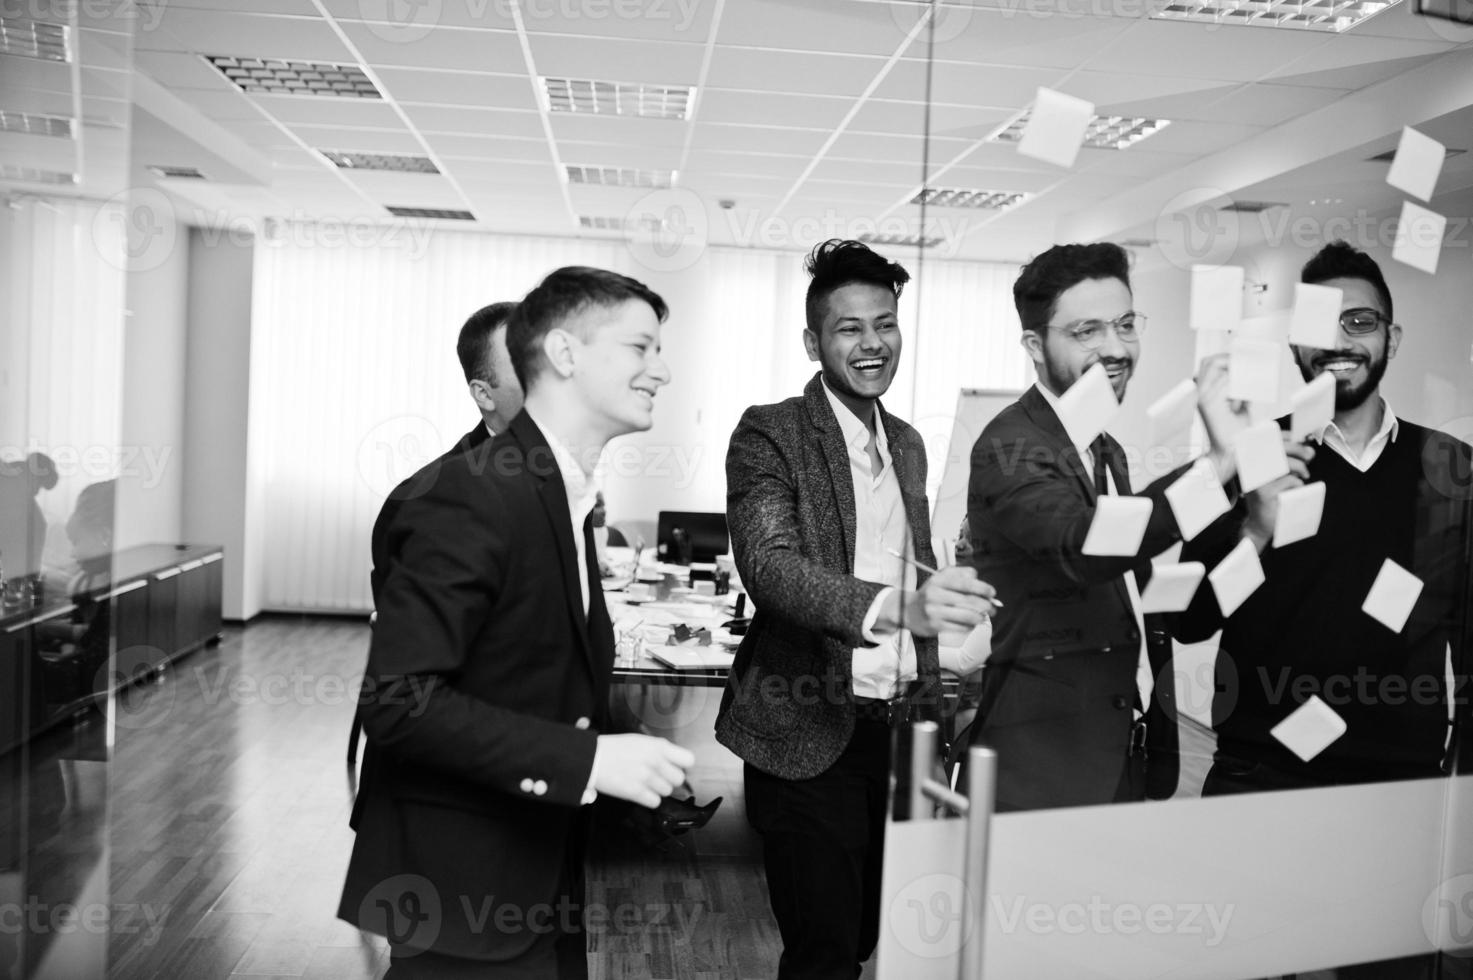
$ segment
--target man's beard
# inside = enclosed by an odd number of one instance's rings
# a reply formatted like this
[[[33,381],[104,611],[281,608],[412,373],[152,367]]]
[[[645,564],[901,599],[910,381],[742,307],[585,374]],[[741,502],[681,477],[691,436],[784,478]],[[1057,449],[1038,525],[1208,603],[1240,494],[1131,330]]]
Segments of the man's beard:
[[[1367,377],[1363,382],[1356,384],[1347,380],[1336,379],[1335,398],[1335,412],[1341,412],[1356,409],[1366,402],[1370,395],[1377,390],[1388,366],[1389,358],[1384,352],[1380,358],[1368,358],[1366,363]],[[1307,364],[1301,359],[1295,358],[1303,379],[1307,382],[1311,381],[1317,376],[1312,366]],[[1328,360],[1333,359],[1333,354],[1324,356],[1317,354],[1310,361],[1321,359]]]

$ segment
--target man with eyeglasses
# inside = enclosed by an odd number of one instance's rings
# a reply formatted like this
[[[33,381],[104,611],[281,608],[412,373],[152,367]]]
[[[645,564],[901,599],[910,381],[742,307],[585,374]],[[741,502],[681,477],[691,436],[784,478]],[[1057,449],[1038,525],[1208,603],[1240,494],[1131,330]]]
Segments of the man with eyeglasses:
[[[1124,557],[1089,556],[1082,551],[1101,495],[1133,493],[1120,444],[1107,435],[1072,434],[1059,409],[1059,398],[1095,364],[1103,366],[1117,399],[1123,399],[1140,352],[1145,317],[1134,311],[1126,253],[1113,243],[1055,245],[1025,266],[1013,289],[1025,349],[1037,369],[1038,383],[987,425],[972,450],[968,506],[973,566],[1006,603],[993,617],[993,640],[972,740],[998,751],[996,799],[1000,811],[1129,801],[1170,796],[1177,782],[1176,733],[1167,689],[1152,698],[1152,677],[1171,676],[1169,638],[1149,645],[1138,596],[1150,570],[1150,558],[1181,539],[1164,491],[1188,469],[1185,465],[1136,493],[1154,504],[1138,554]],[[1232,485],[1237,471],[1229,446],[1244,422],[1226,399],[1226,362],[1220,357],[1203,362],[1198,407],[1211,442],[1209,456],[1221,482]]]
[[[1374,259],[1341,241],[1325,246],[1303,267],[1301,281],[1339,288],[1343,294],[1338,341],[1332,349],[1293,347],[1294,358],[1306,382],[1328,372],[1336,378],[1334,420],[1308,437],[1306,474],[1293,474],[1246,495],[1233,516],[1185,546],[1183,560],[1201,560],[1210,567],[1245,537],[1256,544],[1266,582],[1225,620],[1210,589],[1199,590],[1192,606],[1173,623],[1179,640],[1206,639],[1221,628],[1213,719],[1219,742],[1203,791],[1206,795],[1438,776],[1451,758],[1451,703],[1467,711],[1467,692],[1449,698],[1448,675],[1465,683],[1469,650],[1469,498],[1473,496],[1473,449],[1453,436],[1397,418],[1379,385],[1402,340],[1386,282]],[[1319,696],[1347,725],[1345,733],[1307,762],[1272,737],[1271,730],[1312,696]],[[1388,558],[1424,583],[1404,627],[1398,632],[1366,614],[1361,607]],[[1313,538],[1272,546],[1281,492],[1317,480],[1326,486],[1322,522]]]

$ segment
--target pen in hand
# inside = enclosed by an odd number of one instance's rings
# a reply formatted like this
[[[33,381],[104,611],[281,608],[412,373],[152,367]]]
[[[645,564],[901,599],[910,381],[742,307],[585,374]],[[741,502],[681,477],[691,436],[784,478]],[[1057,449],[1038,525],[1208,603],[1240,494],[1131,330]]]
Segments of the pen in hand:
[[[909,557],[892,548],[887,547],[885,550],[891,555],[916,568],[931,574],[938,574],[938,570],[924,563]],[[999,600],[995,598],[989,600],[991,604],[1001,609],[1005,605]]]

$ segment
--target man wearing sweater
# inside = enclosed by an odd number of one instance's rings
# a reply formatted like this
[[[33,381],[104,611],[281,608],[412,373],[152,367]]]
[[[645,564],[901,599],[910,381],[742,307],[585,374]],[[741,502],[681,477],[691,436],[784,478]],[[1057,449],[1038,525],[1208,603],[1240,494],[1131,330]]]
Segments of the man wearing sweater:
[[[1187,545],[1181,559],[1203,561],[1211,568],[1245,536],[1258,548],[1266,580],[1230,617],[1223,618],[1212,590],[1204,586],[1173,626],[1178,640],[1202,640],[1221,628],[1213,719],[1219,745],[1203,791],[1205,795],[1438,776],[1451,756],[1452,722],[1467,711],[1467,692],[1458,690],[1469,656],[1470,447],[1448,434],[1398,418],[1378,387],[1403,337],[1393,318],[1390,292],[1375,260],[1341,241],[1324,248],[1304,266],[1301,281],[1339,288],[1344,295],[1335,349],[1294,347],[1294,358],[1307,382],[1328,371],[1336,378],[1334,420],[1289,452],[1307,466],[1307,480],[1292,474],[1243,497],[1234,522],[1225,522]],[[1346,733],[1306,762],[1272,736],[1271,729],[1315,694],[1346,722]],[[1281,547],[1270,546],[1281,492],[1314,480],[1325,484],[1324,512],[1317,535]],[[1388,558],[1424,583],[1403,629],[1394,630],[1361,609]]]

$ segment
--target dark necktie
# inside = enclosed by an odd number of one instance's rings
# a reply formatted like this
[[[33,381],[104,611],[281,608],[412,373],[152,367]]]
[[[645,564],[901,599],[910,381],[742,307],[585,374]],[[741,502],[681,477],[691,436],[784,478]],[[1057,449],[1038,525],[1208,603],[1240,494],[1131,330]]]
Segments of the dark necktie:
[[[1100,434],[1090,446],[1093,457],[1093,478],[1097,496],[1103,496],[1108,494],[1107,464],[1108,445],[1104,436]]]

